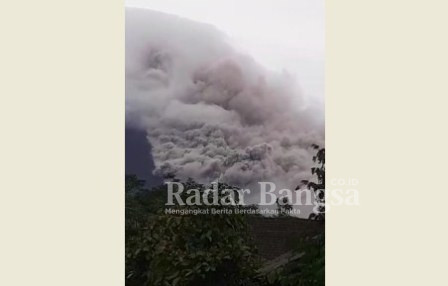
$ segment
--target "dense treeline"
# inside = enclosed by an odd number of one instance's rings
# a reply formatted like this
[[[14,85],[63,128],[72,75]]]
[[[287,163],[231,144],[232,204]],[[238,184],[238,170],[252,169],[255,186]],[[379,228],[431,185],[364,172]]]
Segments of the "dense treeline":
[[[261,286],[288,285],[324,285],[324,236],[304,238],[297,241],[297,246],[294,252],[298,258],[268,271],[260,258],[250,236],[245,215],[238,213],[210,215],[174,215],[165,213],[166,185],[155,187],[150,190],[144,188],[144,183],[135,176],[126,176],[126,282],[128,286],[157,285],[195,285],[257,285]],[[320,165],[311,171],[317,175],[319,187],[324,187],[324,149],[317,148],[316,160]],[[203,191],[208,187],[190,180],[182,183],[186,189],[197,189]],[[237,189],[219,182],[218,187],[219,193],[225,189]],[[245,206],[227,206],[220,205],[213,208],[248,208]],[[192,206],[184,205],[175,208],[193,208]],[[209,206],[200,205],[194,208],[208,208]],[[314,185],[307,180],[306,184]],[[324,219],[321,214],[318,219]]]

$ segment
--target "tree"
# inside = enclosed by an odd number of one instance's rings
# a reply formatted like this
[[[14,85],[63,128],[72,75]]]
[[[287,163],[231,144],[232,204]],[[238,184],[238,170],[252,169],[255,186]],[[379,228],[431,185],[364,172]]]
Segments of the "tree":
[[[277,198],[276,202],[277,206],[278,216],[280,217],[289,216],[292,209],[292,205],[289,202],[289,201],[288,197],[284,197],[280,198]]]
[[[126,242],[126,285],[249,285],[255,278],[258,267],[258,259],[248,231],[248,227],[244,215],[234,213],[229,214],[225,213],[202,216],[198,215],[180,215],[166,214],[162,211],[165,207],[162,201],[158,210],[148,209],[139,215],[142,219],[138,231],[127,237]],[[185,189],[197,189],[203,191],[208,188],[189,179],[188,181],[183,183]],[[206,209],[211,207],[206,205],[192,206],[185,205],[175,207],[180,210],[189,210]],[[236,189],[221,182],[218,186],[219,194],[225,189]],[[221,205],[212,207],[216,209],[231,208],[236,208],[240,206],[226,206]],[[129,198],[135,201],[135,196]]]
[[[131,193],[139,191],[142,189],[146,181],[138,179],[139,178],[135,175],[126,175],[125,178],[125,192],[127,193]]]
[[[313,191],[315,195],[315,201],[317,204],[317,210],[311,214],[310,213],[309,219],[316,220],[325,220],[325,148],[319,148],[321,147],[313,143],[312,148],[317,150],[316,154],[313,158],[313,162],[317,163],[317,166],[311,168],[312,175],[316,175],[318,181],[314,182],[306,180],[302,180],[302,184],[306,185],[306,187]],[[296,189],[300,189],[299,185]]]

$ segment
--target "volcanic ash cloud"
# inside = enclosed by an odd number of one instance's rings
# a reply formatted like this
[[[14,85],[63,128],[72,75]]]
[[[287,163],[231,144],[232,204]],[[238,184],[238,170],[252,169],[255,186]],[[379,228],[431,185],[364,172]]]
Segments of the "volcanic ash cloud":
[[[152,11],[132,8],[126,10],[126,125],[145,130],[152,149],[152,153],[156,167],[155,172],[162,175],[174,174],[181,179],[192,178],[204,183],[218,180],[242,187],[249,186],[261,181],[273,181],[282,187],[293,188],[303,179],[309,178],[314,152],[309,146],[314,143],[323,144],[323,108],[302,95],[295,79],[286,73],[274,73],[257,64],[251,57],[238,51],[230,45],[226,36],[211,26]]]

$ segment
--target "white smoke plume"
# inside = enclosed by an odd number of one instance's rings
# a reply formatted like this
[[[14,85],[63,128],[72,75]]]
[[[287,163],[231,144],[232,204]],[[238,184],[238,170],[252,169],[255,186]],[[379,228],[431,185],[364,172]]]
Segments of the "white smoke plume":
[[[127,7],[126,14],[126,124],[145,130],[152,149],[152,153],[156,168],[155,172],[163,175],[174,174],[181,179],[192,178],[205,184],[218,180],[244,188],[260,181],[273,181],[281,187],[294,188],[303,179],[310,178],[310,169],[315,151],[309,146],[314,143],[322,145],[324,141],[323,108],[302,95],[296,80],[285,72],[279,73],[272,72],[259,65],[249,56],[233,48],[226,36],[212,26],[153,11]]]

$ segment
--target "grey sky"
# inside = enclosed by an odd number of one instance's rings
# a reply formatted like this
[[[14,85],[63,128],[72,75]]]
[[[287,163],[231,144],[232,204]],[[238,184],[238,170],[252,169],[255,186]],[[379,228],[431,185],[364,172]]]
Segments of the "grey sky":
[[[225,33],[231,38],[233,45],[245,51],[266,67],[273,70],[285,70],[297,77],[304,94],[323,101],[324,89],[324,0],[318,0],[218,0],[126,0],[126,6],[147,8],[176,15],[201,22],[212,24]]]

